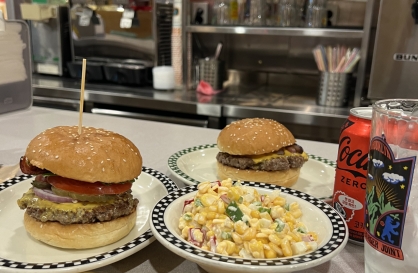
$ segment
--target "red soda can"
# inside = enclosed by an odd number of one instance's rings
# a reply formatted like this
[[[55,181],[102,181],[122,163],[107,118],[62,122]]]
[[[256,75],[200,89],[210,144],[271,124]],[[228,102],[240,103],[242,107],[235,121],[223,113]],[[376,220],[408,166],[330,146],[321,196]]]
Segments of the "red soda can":
[[[349,241],[358,244],[363,245],[364,241],[364,205],[366,188],[368,157],[370,142],[371,119],[372,115],[372,107],[359,107],[350,110],[350,115],[344,123],[341,129],[339,141],[339,146],[337,158],[337,164],[332,202],[333,206],[344,218],[347,224],[349,231]]]

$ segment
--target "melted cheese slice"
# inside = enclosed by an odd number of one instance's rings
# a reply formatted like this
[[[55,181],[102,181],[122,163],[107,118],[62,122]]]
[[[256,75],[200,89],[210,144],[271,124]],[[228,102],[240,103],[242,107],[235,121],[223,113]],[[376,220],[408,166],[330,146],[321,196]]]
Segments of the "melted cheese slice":
[[[107,203],[82,202],[72,203],[58,203],[52,202],[48,200],[42,199],[36,196],[31,188],[24,194],[22,198],[18,200],[19,204],[23,203],[27,203],[29,207],[52,209],[64,211],[77,211],[78,209],[89,210],[107,204]],[[107,202],[110,204],[111,202]]]
[[[302,156],[305,160],[308,160],[308,156],[304,151],[302,154],[296,153],[292,153],[286,150],[285,149],[284,155],[279,155],[275,152],[266,154],[260,155],[251,156],[251,159],[257,164],[263,161],[281,157],[291,156],[294,155],[298,155]]]

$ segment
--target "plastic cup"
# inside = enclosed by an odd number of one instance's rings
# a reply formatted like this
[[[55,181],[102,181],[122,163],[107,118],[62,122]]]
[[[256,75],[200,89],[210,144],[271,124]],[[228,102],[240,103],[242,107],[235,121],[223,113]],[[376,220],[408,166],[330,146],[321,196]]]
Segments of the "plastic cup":
[[[368,168],[368,176],[366,184],[365,217],[365,241],[364,245],[365,257],[365,272],[418,272],[418,264],[415,259],[418,255],[418,192],[418,172],[417,168],[418,142],[418,99],[392,99],[379,101],[373,104],[372,124]]]

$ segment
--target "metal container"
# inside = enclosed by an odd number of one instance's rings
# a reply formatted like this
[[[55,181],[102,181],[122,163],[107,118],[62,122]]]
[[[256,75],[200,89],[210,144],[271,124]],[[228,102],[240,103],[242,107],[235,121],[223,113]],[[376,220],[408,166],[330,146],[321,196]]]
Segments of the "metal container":
[[[212,59],[207,58],[205,59],[200,59],[199,62],[199,80],[202,80],[210,84],[214,90],[221,90],[223,87],[223,83],[225,79],[225,64],[223,61]]]
[[[418,93],[417,87],[418,83],[418,77],[415,75],[418,68],[418,34],[417,30],[418,16],[418,2],[410,0],[380,0],[380,5],[373,54],[368,93],[367,97],[373,100],[378,99],[391,98],[395,97],[400,98],[418,98]]]
[[[152,67],[148,67],[144,65],[138,64],[122,64],[115,63],[111,64],[105,64],[103,67],[104,75],[107,81],[125,85],[132,85],[139,86],[152,85]]]
[[[73,59],[72,40],[69,25],[69,7],[66,5],[61,6],[55,5],[43,5],[27,3],[21,4],[22,15],[22,19],[26,19],[30,27],[31,41],[31,52],[34,69],[35,72],[42,74],[64,76],[68,75],[67,63]]]
[[[332,203],[334,208],[343,216],[347,224],[349,231],[349,241],[356,244],[363,245],[364,239],[364,203],[366,191],[367,170],[370,141],[371,117],[372,111],[372,107],[359,107],[350,110],[350,114],[341,129],[337,159],[337,167],[335,176],[334,191]]]
[[[351,74],[347,73],[339,73],[321,72],[321,75],[317,100],[317,104],[323,106],[341,107],[346,105],[348,101],[348,90],[350,79]]]

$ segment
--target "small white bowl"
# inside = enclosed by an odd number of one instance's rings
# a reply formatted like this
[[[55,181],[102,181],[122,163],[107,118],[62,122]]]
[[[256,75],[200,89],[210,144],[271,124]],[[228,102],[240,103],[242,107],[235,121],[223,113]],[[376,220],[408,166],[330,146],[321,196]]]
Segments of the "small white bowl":
[[[150,226],[153,233],[157,240],[172,252],[186,259],[196,263],[208,272],[219,273],[223,272],[227,273],[258,272],[266,273],[289,272],[310,268],[321,264],[328,261],[339,253],[346,245],[348,238],[348,229],[346,224],[342,217],[329,205],[307,194],[291,189],[278,186],[255,182],[242,182],[243,185],[256,187],[259,194],[270,194],[275,189],[280,189],[284,197],[290,202],[294,201],[298,202],[303,213],[301,220],[306,226],[308,230],[317,232],[318,236],[318,249],[310,253],[283,258],[269,259],[249,259],[226,256],[203,250],[189,243],[181,237],[181,233],[178,227],[178,222],[182,212],[184,201],[194,197],[197,190],[197,185],[185,187],[162,198],[155,206],[151,212],[151,217]]]

